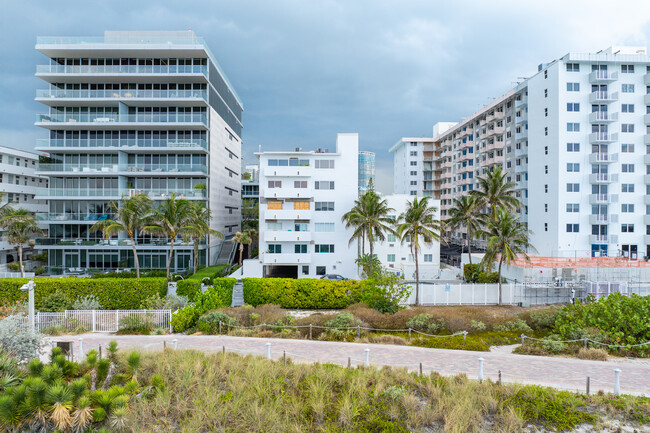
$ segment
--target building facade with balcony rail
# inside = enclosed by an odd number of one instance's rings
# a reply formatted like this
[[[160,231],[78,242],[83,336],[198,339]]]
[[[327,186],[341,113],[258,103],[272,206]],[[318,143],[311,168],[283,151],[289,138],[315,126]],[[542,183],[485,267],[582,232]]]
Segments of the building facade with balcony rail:
[[[441,134],[433,134],[434,150],[432,161],[422,157],[415,164],[431,163],[439,181],[433,183],[432,196],[441,198],[441,218],[448,218],[453,198],[477,188],[476,179],[492,167],[501,166],[507,174],[507,180],[514,182],[518,196],[524,205],[519,215],[532,231],[531,240],[538,254],[545,256],[624,256],[634,260],[650,256],[650,245],[644,239],[650,228],[643,218],[650,213],[647,196],[650,191],[650,151],[650,81],[650,57],[644,47],[611,47],[595,54],[570,53],[557,60],[539,66],[536,73],[472,115]],[[467,182],[467,165],[473,160],[473,182]],[[395,159],[395,177],[402,176],[403,171]],[[407,191],[396,187],[395,193]]]
[[[35,100],[43,104],[47,111],[37,116],[35,125],[47,131],[47,138],[38,140],[36,150],[50,154],[37,166],[37,173],[50,179],[48,184],[34,190],[36,199],[49,201],[49,206],[38,213],[37,218],[49,227],[48,236],[38,242],[49,251],[50,269],[56,272],[72,268],[112,269],[135,266],[130,243],[122,234],[106,240],[90,229],[94,223],[113,217],[110,202],[141,193],[147,194],[156,205],[172,196],[203,202],[212,211],[211,227],[225,235],[225,241],[211,237],[200,244],[200,264],[215,264],[223,245],[231,247],[229,240],[239,230],[241,206],[240,194],[242,103],[204,40],[190,31],[168,32],[107,32],[101,37],[39,37],[35,48],[49,59],[47,64],[37,66],[36,75],[46,86],[37,90]],[[136,242],[144,249],[138,253],[142,268],[164,268],[170,245],[165,239],[143,239]],[[179,242],[174,247],[173,270],[181,271],[192,267],[192,246]]]

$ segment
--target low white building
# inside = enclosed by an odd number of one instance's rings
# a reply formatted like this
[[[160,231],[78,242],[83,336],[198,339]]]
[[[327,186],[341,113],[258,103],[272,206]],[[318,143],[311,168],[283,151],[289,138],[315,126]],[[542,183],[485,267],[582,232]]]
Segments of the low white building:
[[[398,272],[408,280],[415,279],[415,262],[410,242],[401,243],[399,239],[394,235],[388,234],[385,242],[377,242],[374,246],[374,252],[381,262],[384,267]],[[420,239],[420,250],[418,254],[420,280],[429,280],[438,278],[440,271],[440,245],[438,241],[434,241],[428,246]],[[396,219],[406,211],[408,203],[413,201],[414,197],[406,194],[394,194],[381,197],[386,200],[389,207],[394,209],[388,217]],[[436,219],[440,217],[440,204],[439,200],[429,199],[429,205],[436,208]],[[366,252],[368,252],[368,248],[366,244]]]
[[[36,169],[39,155],[33,153],[4,146],[0,146],[0,191],[2,195],[0,199],[0,207],[10,203],[13,208],[24,208],[35,213],[37,218],[41,221],[48,210],[48,202],[44,200],[35,200],[35,192],[39,189],[47,188],[48,182],[46,177],[36,175]],[[0,241],[0,265],[4,265],[10,262],[19,260],[14,245],[10,245],[3,237]],[[44,223],[41,228],[47,228]]]
[[[257,153],[260,163],[259,181],[260,211],[259,222],[260,252],[259,259],[246,260],[243,272],[244,277],[318,278],[327,274],[338,274],[348,278],[357,278],[357,250],[356,243],[348,245],[352,230],[346,229],[341,217],[352,208],[358,195],[358,133],[339,133],[337,137],[335,152],[323,148],[312,151],[304,151],[298,147],[295,151],[273,151]]]

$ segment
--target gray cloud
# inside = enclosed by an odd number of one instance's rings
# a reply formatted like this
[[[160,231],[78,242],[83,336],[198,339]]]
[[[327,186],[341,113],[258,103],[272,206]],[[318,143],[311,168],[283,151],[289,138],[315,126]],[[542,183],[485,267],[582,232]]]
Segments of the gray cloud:
[[[650,3],[646,1],[619,1],[614,9],[609,1],[535,2],[507,1],[456,1],[452,2],[368,0],[257,1],[141,1],[83,2],[75,0],[58,3],[57,8],[43,1],[4,2],[0,25],[0,91],[4,98],[0,108],[0,144],[31,149],[35,138],[44,135],[33,126],[34,115],[46,109],[33,101],[35,89],[44,87],[33,75],[36,65],[46,60],[33,49],[37,35],[101,35],[104,30],[179,30],[191,28],[205,38],[245,104],[244,129],[245,154],[250,163],[260,143],[263,149],[333,147],[336,132],[360,132],[360,148],[377,152],[377,163],[382,175],[378,179],[378,188],[389,193],[392,188],[390,154],[386,150],[402,136],[430,136],[434,122],[459,120],[508,89],[518,77],[535,73],[537,65],[559,57],[570,51],[587,52],[618,44],[647,45],[650,29]]]

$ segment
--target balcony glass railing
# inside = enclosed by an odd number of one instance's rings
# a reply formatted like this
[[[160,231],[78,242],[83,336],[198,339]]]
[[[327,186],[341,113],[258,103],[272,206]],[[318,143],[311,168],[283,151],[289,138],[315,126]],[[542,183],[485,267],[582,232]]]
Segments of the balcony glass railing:
[[[124,65],[120,66],[94,65],[67,66],[61,65],[37,65],[37,74],[198,74],[207,75],[207,67],[202,65]]]
[[[35,195],[39,196],[54,197],[93,197],[97,196],[104,197],[114,197],[118,198],[124,196],[129,196],[141,193],[146,193],[151,199],[160,199],[169,198],[175,192],[178,198],[205,198],[207,192],[203,189],[104,189],[82,188],[42,188],[36,190]]]
[[[36,213],[35,216],[38,221],[89,221],[94,222],[99,221],[110,220],[114,218],[114,214],[108,213]]]
[[[137,89],[129,90],[75,90],[53,89],[38,89],[36,93],[36,98],[145,98],[180,99],[193,98],[207,100],[207,90],[141,90]]]
[[[110,239],[94,238],[90,239],[76,238],[37,238],[35,241],[36,245],[53,246],[132,246],[131,240],[127,239]],[[165,238],[154,238],[150,239],[136,239],[135,244],[139,246],[169,246],[171,243],[169,239]],[[185,240],[181,238],[177,238],[174,242],[174,246],[190,246],[194,244],[191,242],[185,242]],[[200,240],[198,245],[205,245],[205,240]]]
[[[172,164],[132,164],[115,164],[111,165],[99,164],[49,164],[43,163],[38,165],[37,171],[72,172],[89,173],[106,172],[110,173],[123,172],[149,172],[153,173],[158,172],[178,173],[183,172],[194,172],[207,173],[207,166],[198,164],[194,165]]]
[[[148,139],[117,139],[113,140],[109,139],[99,140],[77,140],[37,139],[36,142],[37,147],[49,148],[122,148],[126,147],[149,148],[200,148],[207,149],[208,145],[207,141],[202,139],[187,139],[180,138],[176,139],[160,139],[154,140]]]
[[[74,123],[78,122],[89,123],[113,123],[117,122],[122,123],[201,123],[207,126],[207,114],[201,113],[149,113],[121,115],[110,113],[105,114],[89,113],[80,114],[74,113],[68,114],[38,114],[36,121],[45,123],[52,122],[61,122]]]

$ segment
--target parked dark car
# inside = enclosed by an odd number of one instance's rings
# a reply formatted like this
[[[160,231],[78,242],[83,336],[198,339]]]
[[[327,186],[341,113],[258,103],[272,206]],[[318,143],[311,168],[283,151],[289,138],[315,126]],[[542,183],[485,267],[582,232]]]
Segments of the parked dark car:
[[[327,274],[323,276],[322,275],[321,279],[326,279],[338,281],[345,281],[349,279],[337,274]]]

